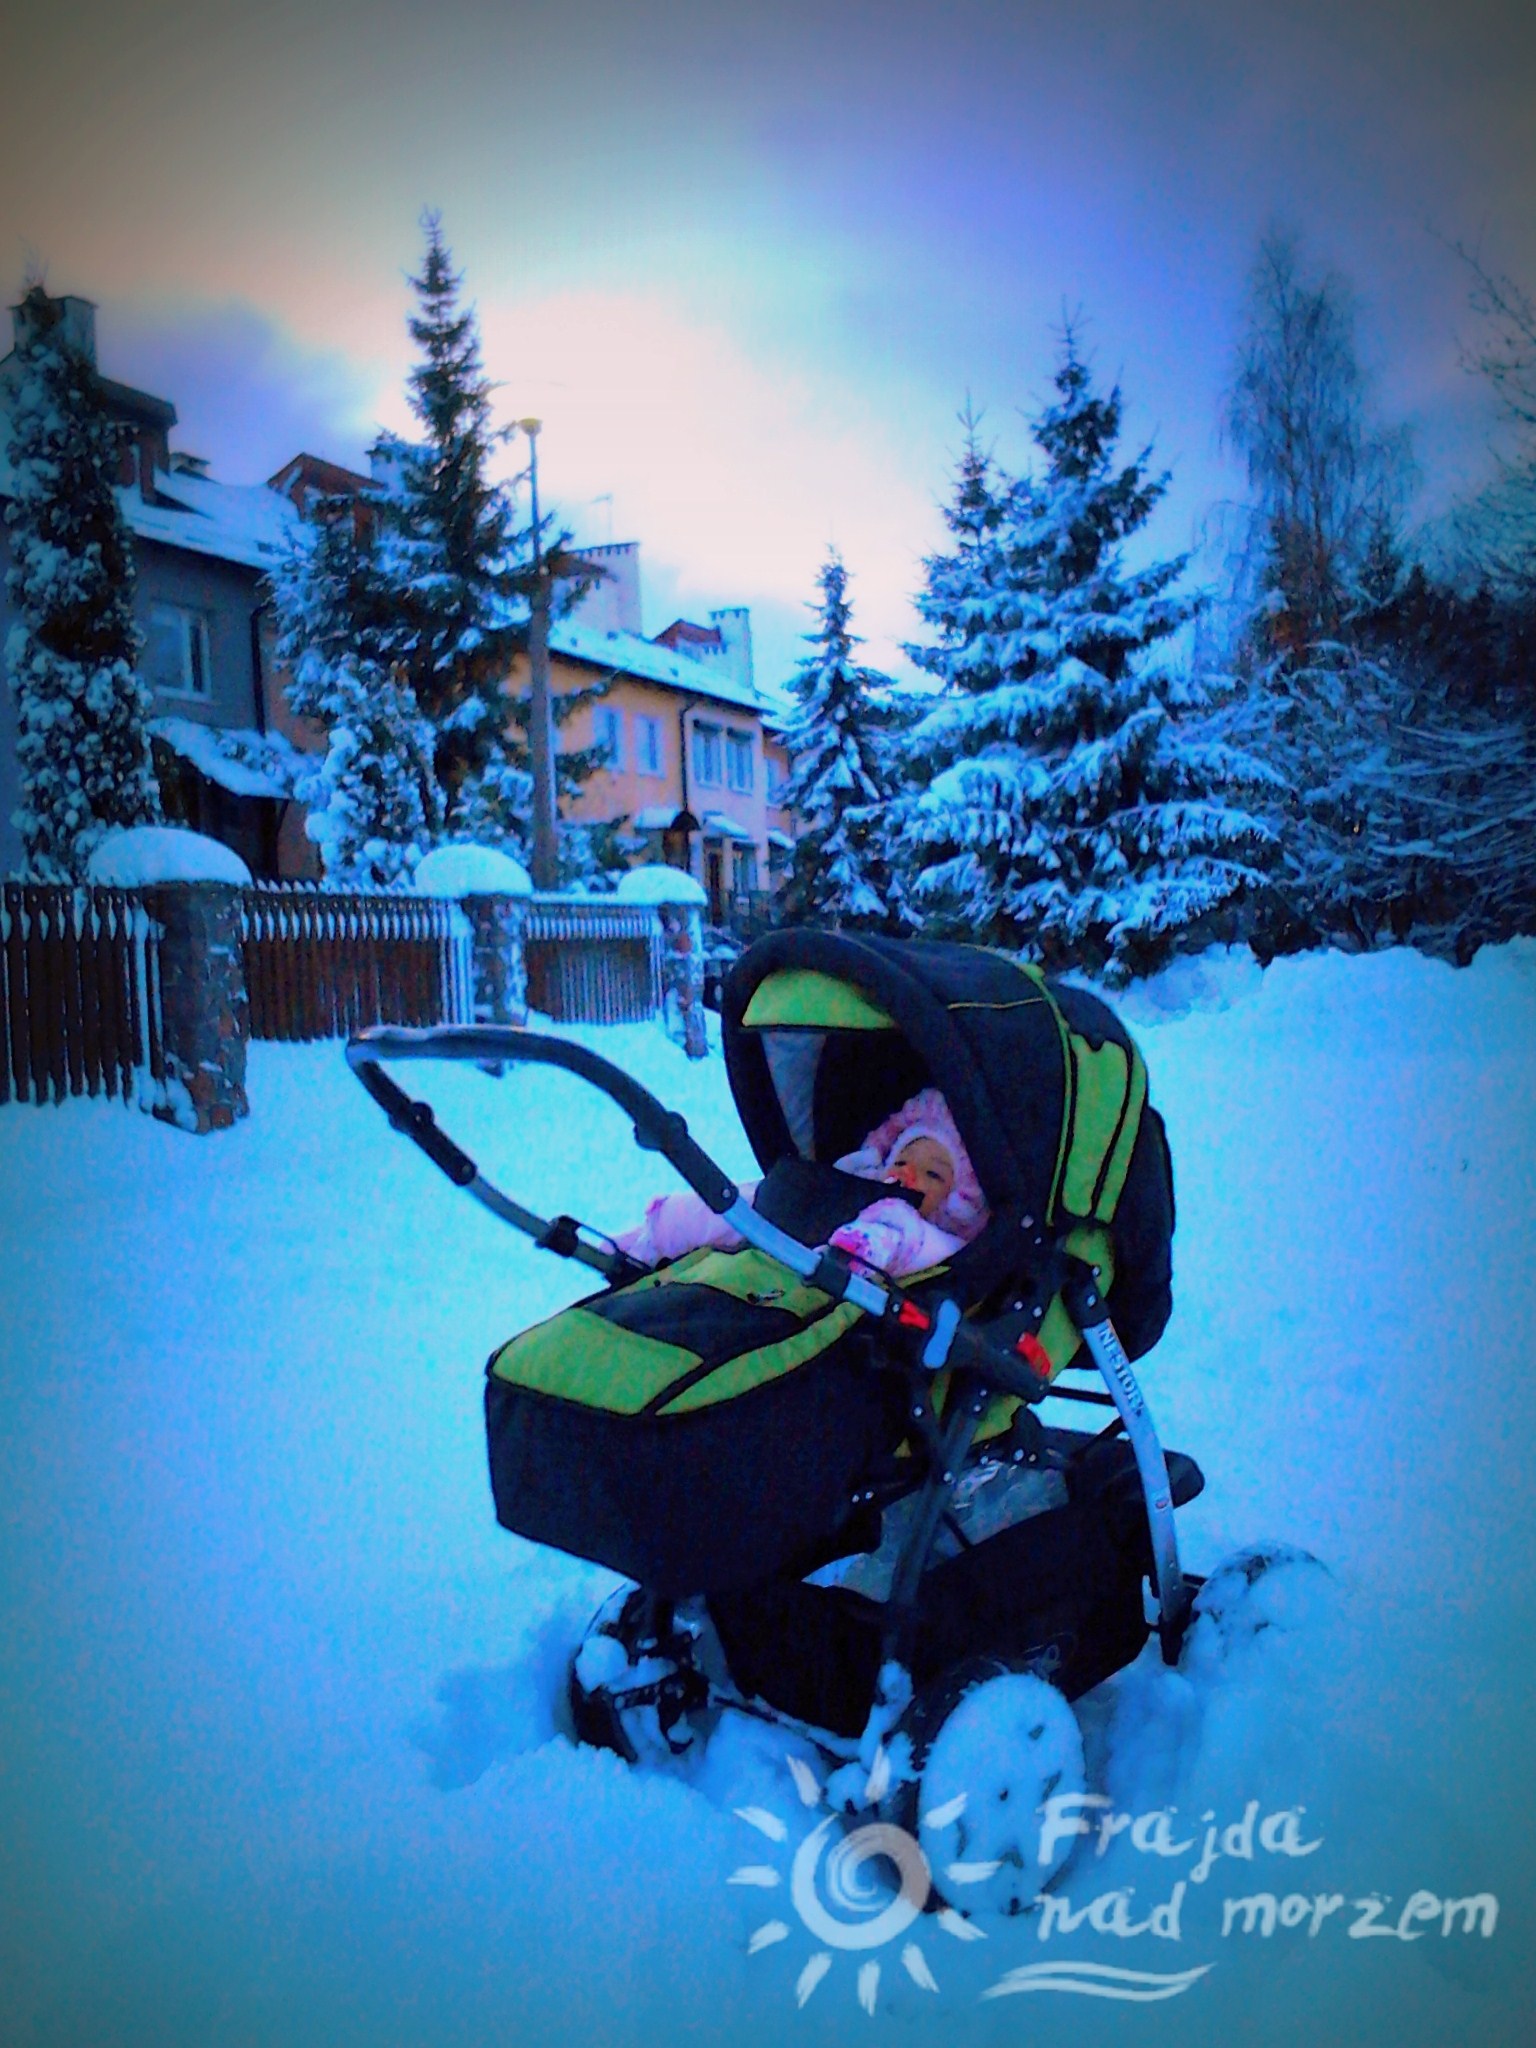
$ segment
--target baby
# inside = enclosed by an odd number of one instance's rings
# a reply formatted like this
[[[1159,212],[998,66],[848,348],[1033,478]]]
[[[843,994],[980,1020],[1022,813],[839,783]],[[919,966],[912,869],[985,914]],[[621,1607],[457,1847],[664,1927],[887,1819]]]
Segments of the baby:
[[[858,1149],[835,1162],[839,1170],[873,1182],[905,1188],[920,1197],[917,1208],[898,1195],[878,1198],[830,1236],[831,1245],[892,1278],[900,1278],[942,1263],[977,1235],[989,1219],[980,1186],[947,1104],[937,1089],[925,1088],[869,1133]],[[731,1250],[744,1241],[694,1193],[685,1192],[652,1199],[642,1224],[616,1240],[620,1249],[651,1266],[704,1246]],[[758,1184],[753,1182],[740,1190],[750,1202]]]

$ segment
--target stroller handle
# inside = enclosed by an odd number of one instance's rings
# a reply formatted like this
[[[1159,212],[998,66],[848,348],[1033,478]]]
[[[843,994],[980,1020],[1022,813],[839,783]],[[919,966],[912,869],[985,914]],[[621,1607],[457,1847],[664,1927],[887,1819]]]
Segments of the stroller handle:
[[[468,1187],[478,1174],[474,1163],[436,1124],[428,1105],[414,1102],[383,1073],[380,1062],[414,1060],[550,1065],[567,1070],[604,1093],[632,1119],[636,1143],[643,1149],[661,1152],[714,1213],[723,1214],[740,1198],[737,1186],[690,1135],[683,1115],[667,1109],[623,1071],[581,1045],[510,1026],[483,1025],[422,1028],[379,1026],[355,1034],[346,1047],[347,1062],[372,1097],[389,1115],[392,1125],[412,1138],[456,1185]]]
[[[541,1064],[565,1069],[603,1092],[632,1119],[637,1145],[663,1154],[693,1190],[745,1238],[839,1300],[846,1299],[878,1318],[893,1315],[905,1326],[915,1311],[903,1307],[902,1291],[852,1268],[825,1250],[811,1248],[756,1213],[735,1184],[691,1136],[681,1113],[669,1110],[620,1069],[583,1046],[511,1025],[416,1027],[376,1026],[358,1033],[346,1044],[347,1063],[396,1129],[412,1139],[455,1185],[467,1190],[508,1221],[558,1250],[551,1228],[486,1183],[473,1159],[437,1124],[430,1106],[407,1095],[382,1069],[382,1062],[439,1060],[474,1063]],[[992,1388],[1038,1403],[1046,1386],[1022,1360],[990,1339],[952,1309],[932,1317],[920,1310],[911,1326],[915,1342],[924,1346],[924,1363],[936,1370],[948,1362],[979,1374]],[[569,1253],[598,1270],[614,1274],[622,1261],[578,1244]]]

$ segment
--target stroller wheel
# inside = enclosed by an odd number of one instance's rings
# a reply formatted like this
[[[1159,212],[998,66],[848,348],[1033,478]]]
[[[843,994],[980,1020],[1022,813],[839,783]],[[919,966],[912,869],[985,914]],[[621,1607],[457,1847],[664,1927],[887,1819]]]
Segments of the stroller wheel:
[[[935,1902],[966,1914],[1015,1915],[1029,1910],[1071,1851],[1072,1836],[1051,1843],[1041,1855],[1045,1801],[1085,1790],[1084,1753],[1078,1720],[1063,1695],[1037,1675],[995,1659],[969,1659],[918,1693],[897,1727],[909,1737],[914,1775],[893,1787],[881,1812],[916,1838],[929,1867]]]
[[[694,1718],[709,1702],[709,1686],[693,1660],[697,1638],[687,1623],[678,1619],[670,1603],[643,1589],[620,1589],[599,1609],[573,1658],[568,1678],[568,1695],[574,1732],[581,1743],[612,1750],[630,1764],[671,1764],[692,1749],[698,1733]]]

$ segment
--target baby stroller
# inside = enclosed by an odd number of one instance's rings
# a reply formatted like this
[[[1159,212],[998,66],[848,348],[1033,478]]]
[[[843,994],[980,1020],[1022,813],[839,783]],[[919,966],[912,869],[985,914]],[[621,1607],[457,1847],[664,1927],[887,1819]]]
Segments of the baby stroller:
[[[1014,959],[977,947],[784,929],[760,940],[739,959],[724,988],[722,1035],[731,1094],[765,1177],[750,1205],[673,1112],[585,1047],[509,1027],[366,1030],[348,1045],[349,1063],[395,1125],[492,1212],[602,1276],[601,1291],[506,1343],[489,1361],[485,1393],[491,1481],[498,1520],[516,1533],[611,1568],[634,1583],[602,1609],[572,1660],[569,1698],[577,1734],[633,1761],[685,1753],[723,1710],[755,1714],[798,1730],[840,1771],[842,1797],[912,1830],[934,1869],[993,1867],[1003,1910],[1026,1905],[1050,1870],[1023,1873],[1040,1799],[1083,1769],[1072,1702],[1138,1656],[1155,1627],[1165,1659],[1177,1659],[1196,1584],[1180,1567],[1173,1515],[1204,1483],[1192,1460],[1163,1450],[1131,1366],[1160,1336],[1171,1309],[1172,1180],[1165,1136],[1136,1046],[1105,1004]],[[382,1070],[382,1062],[439,1058],[563,1067],[607,1094],[745,1244],[738,1251],[701,1250],[651,1271],[567,1215],[549,1222],[508,1199]],[[825,1244],[869,1200],[869,1184],[831,1166],[897,1105],[927,1085],[945,1095],[985,1193],[991,1220],[945,1266],[897,1284]],[[986,1845],[943,1790],[975,1763],[974,1728],[989,1718],[1013,1729],[1011,1759]],[[961,1505],[1028,1474],[1039,1481],[1039,1508],[975,1541]],[[879,1595],[838,1580],[884,1546],[890,1566]],[[1098,1430],[1041,1421],[1045,1406],[1114,1411]]]

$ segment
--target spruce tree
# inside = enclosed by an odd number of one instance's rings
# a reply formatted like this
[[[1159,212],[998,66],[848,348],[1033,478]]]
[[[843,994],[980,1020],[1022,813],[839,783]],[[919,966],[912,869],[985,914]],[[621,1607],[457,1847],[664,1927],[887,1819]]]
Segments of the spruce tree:
[[[428,839],[474,840],[525,853],[531,806],[526,702],[507,696],[504,686],[527,639],[532,530],[518,527],[511,491],[489,474],[507,431],[494,427],[474,314],[461,303],[461,287],[435,215],[426,216],[427,243],[409,329],[420,353],[409,380],[409,402],[422,431],[416,442],[386,434],[375,447],[382,479],[365,497],[362,513],[346,499],[318,507],[315,531],[301,534],[272,582],[279,627],[279,653],[295,679],[288,695],[295,711],[326,718],[314,690],[344,685],[350,703],[372,677],[390,680],[370,723],[382,743],[389,719],[402,719],[397,752],[415,775],[416,720],[427,721],[432,787],[422,789],[422,817]],[[545,515],[543,549],[566,606],[585,588],[580,567]],[[599,749],[557,755],[557,794],[571,794],[601,765]],[[598,689],[556,695],[557,728],[602,692]]]
[[[327,731],[327,751],[299,781],[294,794],[308,807],[307,835],[319,847],[327,881],[340,889],[385,890],[407,883],[430,837],[429,810],[437,795],[431,767],[431,730],[415,706],[407,684],[376,670],[364,672],[344,655],[327,672],[315,699]]]
[[[783,918],[850,928],[897,928],[901,922],[899,899],[886,848],[888,780],[881,742],[882,704],[892,687],[889,679],[856,663],[845,567],[834,549],[817,576],[822,595],[816,633],[806,636],[813,649],[789,684],[797,707],[780,731],[791,765],[780,800],[809,822],[809,829],[798,841],[780,905]]]
[[[17,703],[21,800],[16,819],[28,874],[41,881],[82,879],[92,851],[110,828],[159,822],[161,812],[146,730],[150,694],[134,668],[141,645],[132,610],[134,578],[130,539],[116,495],[116,432],[102,405],[95,368],[65,337],[58,306],[37,283],[26,291],[7,446],[13,490],[5,511],[13,560],[6,585],[17,615],[5,648],[10,681]]]
[[[425,216],[427,244],[421,271],[411,282],[419,303],[408,327],[420,354],[409,376],[408,397],[421,434],[415,442],[387,434],[378,449],[392,481],[378,493],[377,573],[391,594],[379,649],[387,668],[400,670],[434,732],[434,760],[450,833],[455,827],[461,787],[491,763],[507,719],[504,685],[527,632],[527,574],[510,491],[489,475],[494,456],[508,436],[492,422],[491,387],[483,371],[476,317],[461,301],[462,277],[453,268],[437,214]]]
[[[1150,450],[1117,467],[1122,405],[1118,387],[1101,397],[1070,331],[1055,378],[1056,397],[1032,427],[1043,461],[1039,477],[1007,478],[979,448],[971,421],[948,520],[955,549],[930,559],[917,609],[938,636],[908,653],[942,685],[942,699],[908,739],[909,761],[929,786],[903,805],[903,843],[914,870],[913,899],[936,927],[1024,950],[1054,969],[1070,967],[1116,980],[1157,967],[1178,947],[1210,936],[1216,914],[1259,878],[1251,862],[1269,836],[1241,799],[1267,779],[1257,763],[1190,725],[1202,705],[1199,688],[1186,684],[1176,718],[1169,684],[1144,659],[1194,617],[1197,601],[1173,591],[1187,563],[1183,556],[1134,572],[1123,566],[1122,545],[1145,524],[1168,482],[1149,468]]]
[[[289,672],[287,698],[293,712],[320,725],[327,751],[301,779],[295,794],[309,809],[306,831],[321,853],[327,879],[340,887],[380,888],[407,881],[420,853],[436,839],[442,826],[442,800],[433,760],[435,738],[402,671],[385,667],[391,598],[378,573],[369,533],[350,500],[334,499],[319,506],[312,522],[296,533],[270,581],[278,623],[276,656]]]

